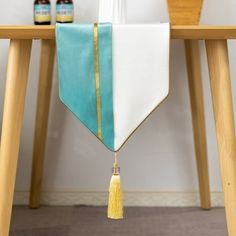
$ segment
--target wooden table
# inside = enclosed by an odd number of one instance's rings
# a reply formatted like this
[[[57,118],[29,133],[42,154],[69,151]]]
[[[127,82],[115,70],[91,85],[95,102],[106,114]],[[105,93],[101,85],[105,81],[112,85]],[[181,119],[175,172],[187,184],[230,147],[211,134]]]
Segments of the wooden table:
[[[7,74],[0,151],[0,236],[8,236],[11,214],[19,148],[20,139],[20,135],[22,124],[28,74],[31,50],[32,40],[37,39],[42,40],[41,59],[35,134],[31,191],[30,206],[36,209],[39,205],[44,153],[48,119],[53,67],[55,48],[55,26],[0,26],[0,39],[11,39],[10,45]],[[185,41],[188,71],[189,78],[193,79],[189,81],[191,98],[196,151],[200,186],[201,204],[202,208],[209,209],[210,205],[208,174],[206,157],[205,128],[204,117],[201,111],[203,110],[203,101],[201,93],[202,85],[200,80],[199,61],[198,40],[205,40],[214,113],[217,137],[219,156],[225,201],[226,213],[228,229],[228,236],[236,236],[236,145],[232,96],[230,77],[229,62],[227,44],[227,39],[236,39],[236,26],[209,26],[173,25],[171,28],[171,39],[184,39]]]

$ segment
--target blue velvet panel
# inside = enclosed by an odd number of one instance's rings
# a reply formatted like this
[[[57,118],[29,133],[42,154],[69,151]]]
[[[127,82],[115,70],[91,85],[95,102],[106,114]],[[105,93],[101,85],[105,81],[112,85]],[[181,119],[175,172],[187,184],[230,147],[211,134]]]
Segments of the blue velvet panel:
[[[94,61],[94,37],[93,24],[56,24],[56,36],[58,63],[59,87],[59,95],[61,100],[75,115],[94,135],[98,136],[97,106],[96,101],[96,91]],[[113,115],[112,70],[112,24],[98,24],[98,44],[99,66],[100,87],[101,109],[102,142],[111,150],[114,151],[114,120]]]

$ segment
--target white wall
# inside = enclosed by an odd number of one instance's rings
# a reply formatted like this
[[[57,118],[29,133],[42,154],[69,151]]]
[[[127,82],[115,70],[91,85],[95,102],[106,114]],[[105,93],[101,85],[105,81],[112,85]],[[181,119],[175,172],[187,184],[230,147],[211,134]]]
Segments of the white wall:
[[[169,97],[146,121],[127,143],[120,153],[120,162],[122,170],[123,184],[126,191],[151,192],[192,192],[198,189],[192,133],[191,119],[183,43],[179,41],[172,41],[171,46],[171,92]],[[55,76],[53,87],[49,128],[47,143],[43,190],[48,191],[68,191],[72,192],[89,191],[106,191],[110,178],[113,155],[92,135],[65,108],[58,99],[58,84]],[[32,146],[34,124],[39,56],[39,42],[34,42],[29,80],[24,122],[17,177],[16,190],[21,191],[28,191],[30,182]],[[206,109],[207,135],[211,185],[211,191],[221,192],[221,184],[218,164],[216,142],[211,102],[204,44],[201,42],[201,50],[203,69],[203,75]],[[128,16],[129,22],[151,22],[168,20],[166,0],[128,0]],[[236,24],[236,1],[232,0],[225,1],[217,0],[205,0],[202,18],[202,24]],[[0,24],[32,24],[32,0],[23,0],[19,1],[11,0],[6,1],[0,0],[4,6],[0,15]],[[98,0],[75,1],[76,22],[92,22],[97,20]],[[7,58],[8,41],[1,40],[0,45],[0,105],[2,110]],[[231,41],[229,45],[231,64],[233,89],[235,95],[236,83],[235,79],[236,71],[234,64],[236,57],[236,44]],[[55,6],[55,0],[51,3]]]

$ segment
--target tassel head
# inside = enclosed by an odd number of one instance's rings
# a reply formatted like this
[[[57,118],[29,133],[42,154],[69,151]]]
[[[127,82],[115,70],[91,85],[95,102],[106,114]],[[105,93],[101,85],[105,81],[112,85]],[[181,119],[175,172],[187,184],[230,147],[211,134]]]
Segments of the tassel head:
[[[117,162],[117,158],[115,158],[115,162],[113,165],[113,172],[110,183],[109,191],[108,210],[107,209],[108,218],[113,219],[123,219],[123,193],[120,175],[120,169]]]

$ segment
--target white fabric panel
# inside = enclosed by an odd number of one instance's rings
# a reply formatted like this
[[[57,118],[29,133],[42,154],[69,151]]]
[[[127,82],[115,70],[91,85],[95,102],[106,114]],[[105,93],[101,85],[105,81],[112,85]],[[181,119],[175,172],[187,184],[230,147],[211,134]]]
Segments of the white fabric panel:
[[[144,120],[163,100],[168,95],[169,89],[169,49],[170,27],[168,23],[162,24],[140,25],[113,25],[113,101],[115,137],[115,150],[118,150],[132,133]]]
[[[124,24],[126,21],[126,0],[100,0],[99,3],[99,22],[110,22],[114,24]]]

